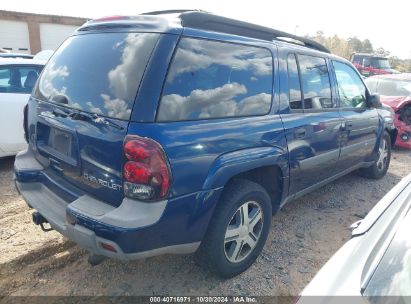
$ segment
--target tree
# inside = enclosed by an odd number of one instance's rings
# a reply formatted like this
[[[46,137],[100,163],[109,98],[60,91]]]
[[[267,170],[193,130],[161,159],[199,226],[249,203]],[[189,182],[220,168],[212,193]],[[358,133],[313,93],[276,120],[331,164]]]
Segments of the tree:
[[[350,49],[353,52],[363,52],[363,44],[361,40],[354,36],[355,37],[349,37],[347,40],[348,45]]]
[[[374,49],[373,51],[373,46],[370,40],[369,39],[365,39],[364,41],[363,39],[362,46],[362,52],[367,53],[373,53]]]
[[[388,57],[390,56],[390,52],[387,50],[386,50],[382,47],[378,48],[375,52],[375,54],[380,56],[383,57]]]

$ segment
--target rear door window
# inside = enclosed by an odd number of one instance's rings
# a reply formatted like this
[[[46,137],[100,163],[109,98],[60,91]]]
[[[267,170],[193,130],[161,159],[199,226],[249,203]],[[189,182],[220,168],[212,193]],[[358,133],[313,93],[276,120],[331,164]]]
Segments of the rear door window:
[[[0,67],[0,93],[13,93],[30,94],[32,91],[41,70],[41,66],[9,66],[5,67]]]
[[[295,54],[289,54],[288,57],[287,62],[288,72],[289,94],[289,98],[290,108],[293,109],[303,109],[303,105],[302,98],[300,81],[299,74],[298,66]]]
[[[273,73],[272,53],[267,49],[222,42],[190,38],[183,38],[180,43],[171,65],[164,87],[157,118],[158,121],[179,121],[259,115],[267,114],[271,108]]]
[[[152,51],[159,37],[159,34],[147,33],[99,33],[74,36],[67,39],[51,58],[40,78],[38,86],[35,92],[35,97],[51,102],[59,102],[68,107],[113,118],[128,120],[130,116],[139,85]]]
[[[335,108],[336,106],[332,98],[330,81],[328,69],[325,58],[323,58],[305,55],[298,55],[298,59],[299,63],[303,87],[304,103],[304,109],[311,109],[315,110],[327,108]]]

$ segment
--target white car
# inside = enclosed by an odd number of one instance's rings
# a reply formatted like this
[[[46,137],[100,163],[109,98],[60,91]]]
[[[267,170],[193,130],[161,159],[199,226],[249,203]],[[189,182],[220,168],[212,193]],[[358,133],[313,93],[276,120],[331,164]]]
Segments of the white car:
[[[411,226],[411,174],[409,174],[379,201],[364,219],[353,224],[352,238],[327,262],[302,292],[297,303],[301,304],[368,303],[410,303],[411,295],[411,240],[410,236]]]
[[[24,137],[23,118],[23,114],[24,108],[27,103],[39,75],[46,61],[41,61],[29,59],[10,58],[4,59],[3,57],[0,61],[0,157],[11,156],[26,148],[26,142]]]

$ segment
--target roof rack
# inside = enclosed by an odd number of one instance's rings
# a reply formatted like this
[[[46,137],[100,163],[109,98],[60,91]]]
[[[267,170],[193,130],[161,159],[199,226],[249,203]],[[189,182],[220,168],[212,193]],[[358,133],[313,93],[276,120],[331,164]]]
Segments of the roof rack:
[[[281,31],[258,25],[216,15],[200,10],[168,10],[164,11],[158,11],[141,14],[145,15],[180,14],[179,17],[182,23],[182,26],[187,27],[237,35],[269,41],[277,40],[304,46],[310,48],[323,52],[330,53],[328,49],[319,43],[310,39],[291,34]]]
[[[177,9],[173,10],[165,10],[148,12],[140,14],[141,15],[155,15],[172,14],[180,14],[190,12],[205,12],[205,11],[198,9]]]
[[[269,41],[278,40],[284,41],[296,44],[301,44],[306,47],[318,50],[323,52],[330,53],[328,49],[319,43],[310,39],[291,34],[281,31],[258,25],[246,22],[215,15],[208,13],[191,11],[189,12],[184,12],[179,16],[182,21],[182,25],[185,27],[189,27],[225,33],[260,39]],[[288,41],[289,38],[299,43]]]

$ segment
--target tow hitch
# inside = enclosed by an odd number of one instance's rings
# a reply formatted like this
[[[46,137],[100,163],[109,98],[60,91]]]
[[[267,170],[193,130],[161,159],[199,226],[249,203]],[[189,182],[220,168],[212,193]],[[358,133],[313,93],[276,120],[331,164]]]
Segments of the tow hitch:
[[[38,211],[32,213],[32,219],[34,224],[39,225],[44,232],[47,232],[53,230],[53,228],[45,228],[44,225],[45,223],[49,223],[48,222]]]

